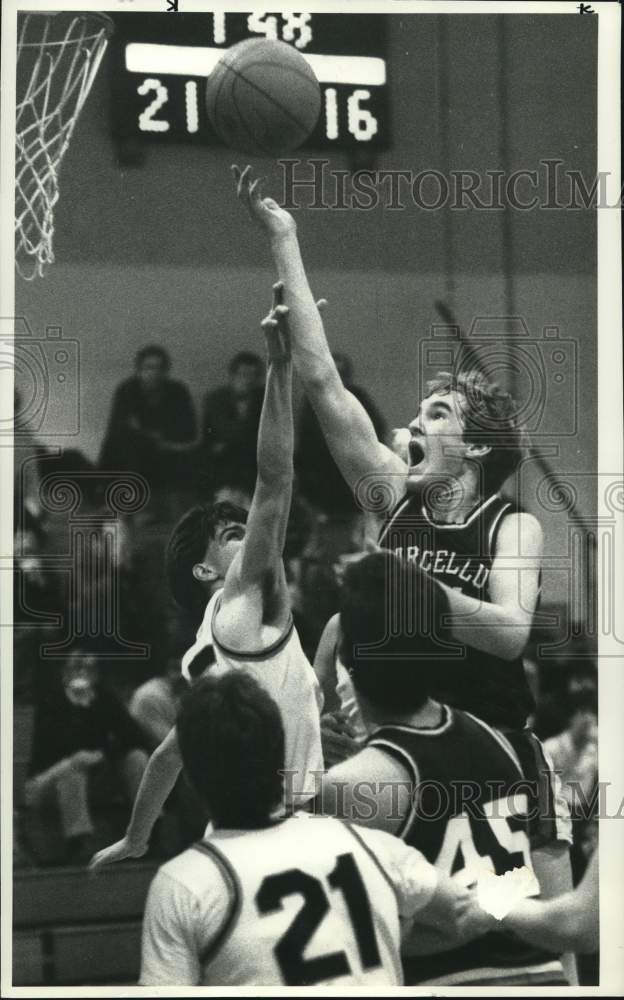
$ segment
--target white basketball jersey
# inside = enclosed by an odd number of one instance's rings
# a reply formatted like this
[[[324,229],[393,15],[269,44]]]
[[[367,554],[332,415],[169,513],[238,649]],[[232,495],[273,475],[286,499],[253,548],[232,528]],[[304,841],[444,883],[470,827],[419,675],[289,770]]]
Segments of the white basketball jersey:
[[[147,902],[143,934],[142,985],[267,986],[385,986],[402,984],[399,916],[410,920],[430,899],[437,885],[437,874],[420,854],[384,832],[347,825],[332,818],[292,817],[257,831],[218,831],[163,866],[152,884]]]
[[[337,682],[336,687],[336,692],[339,698],[342,711],[353,728],[356,740],[365,740],[369,734],[362,718],[351,678],[346,668],[336,652],[335,662]]]
[[[229,649],[217,641],[213,634],[213,622],[218,611],[222,590],[218,590],[208,604],[194,644],[185,654],[182,660],[182,673],[190,681],[189,667],[197,654],[207,646],[212,646],[216,662],[209,670],[216,673],[232,670],[243,670],[254,677],[276,702],[281,712],[285,735],[285,770],[284,785],[286,805],[300,806],[308,799],[314,796],[319,778],[314,775],[324,771],[320,734],[320,712],[322,696],[316,675],[302,649],[292,618],[282,636],[269,647],[258,651],[240,652]]]

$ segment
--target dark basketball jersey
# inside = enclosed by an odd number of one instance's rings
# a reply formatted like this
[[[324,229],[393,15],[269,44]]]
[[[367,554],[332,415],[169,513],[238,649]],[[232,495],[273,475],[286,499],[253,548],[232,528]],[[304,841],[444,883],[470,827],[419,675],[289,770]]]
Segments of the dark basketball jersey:
[[[514,750],[503,735],[472,715],[443,706],[443,720],[437,728],[418,728],[397,724],[380,727],[366,743],[397,758],[410,774],[414,789],[411,811],[398,834],[408,844],[418,849],[431,863],[466,886],[473,884],[483,870],[500,874],[522,866],[531,869],[528,827],[528,802],[522,770]],[[561,964],[555,956],[524,943],[507,931],[495,931],[456,949],[431,956],[409,956],[409,943],[405,945],[404,964],[406,986],[442,979],[456,983],[499,981],[515,977],[540,977],[540,982],[564,982]]]
[[[423,500],[423,491],[418,489],[403,498],[390,514],[380,534],[379,545],[415,563],[442,583],[471,597],[490,602],[488,583],[495,551],[497,534],[503,518],[521,510],[515,504],[495,494],[479,505],[462,524],[435,523],[430,517]],[[453,660],[445,661],[436,695],[443,701],[474,714],[493,725],[511,728],[523,728],[534,704],[525,676],[522,659],[509,661],[465,645]]]

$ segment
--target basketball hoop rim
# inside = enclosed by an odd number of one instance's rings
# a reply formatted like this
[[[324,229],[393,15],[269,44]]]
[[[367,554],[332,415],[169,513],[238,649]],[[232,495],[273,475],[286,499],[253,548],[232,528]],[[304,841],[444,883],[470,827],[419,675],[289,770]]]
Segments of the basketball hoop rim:
[[[102,12],[59,10],[55,11],[37,10],[33,11],[22,11],[25,17],[43,17],[54,18],[62,16],[68,17],[76,20],[81,20],[95,22],[94,26],[99,22],[101,28],[105,29],[107,40],[115,33],[115,24],[112,18],[107,14]],[[36,42],[25,42],[20,46],[23,48],[40,47],[40,43]],[[48,41],[46,45],[62,45],[63,41],[53,42]]]

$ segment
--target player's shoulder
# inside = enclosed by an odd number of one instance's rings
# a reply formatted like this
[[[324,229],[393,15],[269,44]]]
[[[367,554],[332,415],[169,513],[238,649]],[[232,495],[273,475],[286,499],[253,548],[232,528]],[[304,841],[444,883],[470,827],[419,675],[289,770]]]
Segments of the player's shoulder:
[[[366,745],[355,754],[330,769],[323,778],[323,784],[332,784],[346,788],[352,788],[365,781],[368,785],[386,781],[403,780],[405,776],[405,770],[393,756],[385,752],[380,740],[377,745]]]
[[[509,507],[503,509],[501,518],[496,535],[495,551],[503,549],[514,551],[521,555],[529,556],[535,552],[540,550],[543,543],[543,530],[537,517],[512,503]]]
[[[455,730],[467,740],[467,750],[470,745],[476,747],[479,743],[483,751],[487,750],[492,760],[492,754],[507,764],[511,763],[516,770],[523,776],[523,769],[515,749],[505,733],[469,712],[453,708],[453,722]]]
[[[219,894],[223,882],[218,854],[210,848],[208,841],[200,841],[165,863],[158,869],[157,878],[162,884],[173,884],[193,897],[203,897],[211,890]]]

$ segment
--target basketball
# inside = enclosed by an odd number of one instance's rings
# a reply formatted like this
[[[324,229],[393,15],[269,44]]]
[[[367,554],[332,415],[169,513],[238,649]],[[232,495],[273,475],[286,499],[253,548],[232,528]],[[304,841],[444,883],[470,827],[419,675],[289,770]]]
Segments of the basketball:
[[[207,81],[206,98],[207,114],[217,134],[232,149],[251,154],[274,157],[293,151],[307,139],[317,123],[321,107],[321,96],[319,84],[308,62],[297,50],[281,41],[261,39],[249,39],[234,45],[220,59]]]

